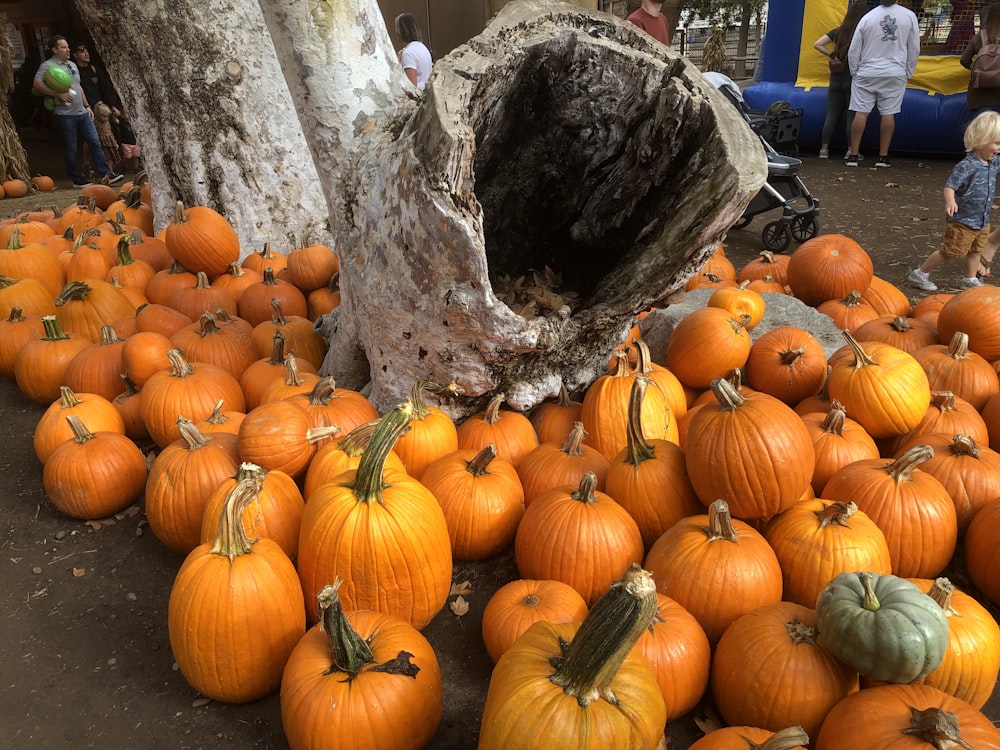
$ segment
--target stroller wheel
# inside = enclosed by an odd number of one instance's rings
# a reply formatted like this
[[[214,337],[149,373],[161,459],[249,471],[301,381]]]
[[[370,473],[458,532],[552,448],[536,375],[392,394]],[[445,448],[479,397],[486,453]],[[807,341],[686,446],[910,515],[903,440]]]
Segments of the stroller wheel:
[[[741,217],[733,226],[732,228],[737,230],[742,229],[749,225],[753,217]]]
[[[796,242],[802,243],[814,237],[818,234],[818,222],[815,216],[811,215],[802,215],[794,218],[791,223],[791,233]]]
[[[791,233],[787,224],[782,221],[773,221],[765,225],[762,234],[762,240],[766,249],[771,251],[780,253],[787,249],[791,241]]]

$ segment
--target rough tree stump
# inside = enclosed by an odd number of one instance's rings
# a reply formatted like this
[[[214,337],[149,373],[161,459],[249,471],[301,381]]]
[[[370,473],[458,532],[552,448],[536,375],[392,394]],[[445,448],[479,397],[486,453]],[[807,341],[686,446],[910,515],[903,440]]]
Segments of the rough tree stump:
[[[557,3],[527,0],[508,5],[480,35],[438,62],[422,99],[411,112],[382,122],[359,155],[350,188],[356,210],[339,238],[344,306],[330,319],[331,349],[323,369],[348,387],[361,387],[371,378],[371,400],[382,410],[404,399],[415,380],[458,381],[466,395],[450,406],[453,416],[464,416],[482,407],[489,395],[502,390],[513,408],[526,409],[557,393],[561,382],[571,391],[584,387],[605,370],[609,354],[631,325],[633,315],[678,290],[714,249],[764,182],[767,168],[761,145],[733,107],[686,60],[628,24],[607,15]],[[562,277],[563,289],[576,294],[577,303],[525,319],[499,300],[494,285],[547,267]]]

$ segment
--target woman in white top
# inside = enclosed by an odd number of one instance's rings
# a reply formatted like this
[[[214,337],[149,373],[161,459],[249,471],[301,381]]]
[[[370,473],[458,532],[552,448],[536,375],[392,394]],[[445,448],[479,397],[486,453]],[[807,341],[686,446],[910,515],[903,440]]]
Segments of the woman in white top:
[[[401,64],[408,78],[418,89],[423,90],[432,70],[432,62],[431,55],[427,47],[423,44],[420,29],[413,14],[403,13],[396,17],[395,22],[396,31],[405,45],[399,54]]]

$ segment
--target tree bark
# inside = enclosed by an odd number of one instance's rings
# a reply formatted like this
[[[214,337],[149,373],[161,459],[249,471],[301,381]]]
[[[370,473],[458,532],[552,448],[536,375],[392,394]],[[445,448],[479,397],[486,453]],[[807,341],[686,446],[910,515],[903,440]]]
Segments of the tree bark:
[[[332,345],[323,369],[349,388],[371,385],[370,398],[381,411],[405,399],[415,380],[458,381],[465,394],[448,408],[458,418],[477,410],[500,389],[514,408],[527,409],[560,389],[582,389],[600,373],[637,312],[678,290],[716,246],[764,182],[767,167],[760,144],[734,109],[686,60],[610,15],[545,0],[523,0],[508,4],[481,34],[439,62],[422,98],[402,74],[375,0],[263,0],[257,3],[181,0],[167,13],[161,0],[104,13],[98,0],[78,0],[98,42],[140,123],[155,136],[147,153],[153,183],[223,211],[241,232],[276,230],[297,214],[316,215],[316,190],[321,190],[341,261],[342,306],[325,321]],[[293,186],[266,205],[253,205],[248,196],[275,172],[259,143],[276,148],[293,171],[284,176]],[[533,287],[542,314],[531,314],[512,301],[520,287]],[[157,39],[157,62],[140,42]]]
[[[208,205],[223,213],[238,232],[243,256],[261,249],[265,241],[282,252],[304,240],[332,244],[325,196],[288,87],[284,85],[278,57],[258,3],[244,0],[151,0],[122,3],[99,0],[77,0],[77,4],[126,106],[143,149],[158,230],[171,220],[176,199],[188,205]]]

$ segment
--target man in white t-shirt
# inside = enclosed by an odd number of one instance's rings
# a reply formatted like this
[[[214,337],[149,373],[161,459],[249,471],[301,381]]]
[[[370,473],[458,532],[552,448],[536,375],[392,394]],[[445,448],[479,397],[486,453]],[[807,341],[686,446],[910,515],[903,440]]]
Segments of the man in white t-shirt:
[[[858,167],[860,144],[869,115],[876,105],[881,116],[879,129],[880,143],[875,167],[890,167],[889,150],[895,126],[895,114],[900,111],[907,82],[913,75],[920,52],[920,35],[917,17],[912,11],[897,4],[895,0],[881,0],[881,4],[864,15],[856,28],[848,53],[848,65],[853,78],[849,109],[855,113],[851,128],[850,147],[845,163],[849,167]]]

